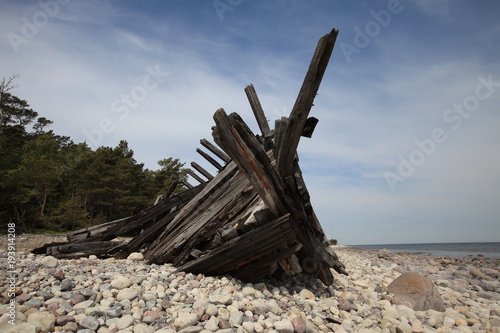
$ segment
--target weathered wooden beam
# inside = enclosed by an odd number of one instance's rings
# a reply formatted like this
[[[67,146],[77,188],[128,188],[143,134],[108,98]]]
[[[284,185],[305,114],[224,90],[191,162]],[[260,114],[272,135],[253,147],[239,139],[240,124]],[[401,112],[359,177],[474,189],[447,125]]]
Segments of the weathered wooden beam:
[[[189,262],[179,267],[178,270],[182,270],[200,272],[207,274],[221,274],[230,273],[238,277],[238,272],[247,265],[257,262],[257,267],[253,267],[254,272],[260,266],[264,266],[284,258],[283,254],[268,256],[272,252],[280,248],[294,248],[294,252],[286,254],[291,255],[297,251],[294,232],[290,224],[290,215],[288,214],[224,243],[215,249],[195,260]]]
[[[100,224],[101,225],[92,226],[85,228],[77,230],[67,234],[67,238],[69,242],[77,241],[78,240],[92,237],[98,234],[101,234],[108,229],[112,228],[112,227],[126,219],[129,219],[130,217],[120,219]]]
[[[282,200],[285,196],[283,189],[283,185],[267,154],[255,136],[243,121],[238,114],[234,113],[228,116],[223,109],[218,109],[214,115],[214,119],[217,125],[213,134],[215,140],[228,154],[250,181],[253,186],[266,205],[276,217],[281,216],[287,212]]]
[[[161,215],[154,219],[154,223],[153,223],[139,234],[135,236],[132,240],[125,244],[110,251],[116,258],[126,258],[131,253],[137,251],[142,248],[146,248],[154,242],[158,236],[175,217],[184,206],[205,188],[208,183],[204,183],[180,193],[170,198],[164,200],[161,204],[168,210],[167,214],[163,216]]]
[[[288,122],[288,117],[281,117],[281,119],[279,119],[275,120],[274,139],[274,147],[273,151],[275,157],[279,156],[279,150],[283,145],[283,141],[285,130],[287,126]]]
[[[51,247],[47,249],[47,254],[55,255],[60,254],[66,254],[80,252],[84,252],[96,250],[102,250],[107,251],[114,247],[118,246],[123,244],[125,242],[107,241],[99,241],[97,242],[75,243],[68,243],[63,245],[55,246]]]
[[[180,181],[178,178],[171,183],[169,188],[167,192],[163,195],[158,196],[155,201],[154,205],[156,205],[162,201],[171,197],[177,187],[180,182]]]
[[[199,172],[210,181],[211,180],[215,177],[212,175],[206,170],[197,163],[195,162],[191,162],[191,166]]]
[[[198,148],[195,150],[209,162],[218,170],[220,170],[224,167],[209,155],[205,152]]]
[[[304,127],[302,131],[301,136],[309,138],[311,138],[315,128],[319,120],[317,118],[313,117],[308,117],[304,125]]]
[[[181,182],[186,188],[191,189],[194,187],[194,186],[187,181],[185,180],[181,180]]]
[[[205,139],[201,139],[200,142],[201,145],[206,148],[218,157],[227,164],[228,163],[231,161],[230,157],[225,153],[221,150]]]
[[[171,197],[177,187],[179,183],[179,180],[177,179],[173,181],[164,197],[162,198],[163,200]]]
[[[316,96],[336,41],[338,30],[333,29],[330,33],[324,36],[319,40],[308,70],[297,98],[289,117],[289,122],[284,134],[284,138],[279,149],[279,154],[277,157],[278,168],[282,177],[286,177],[292,174],[293,170],[293,159],[295,158],[297,147],[315,97]]]
[[[271,132],[267,119],[256,92],[253,85],[251,84],[244,89],[250,104],[255,117],[262,134],[265,137],[269,136]]]
[[[187,168],[187,173],[201,184],[205,183],[207,181],[203,179],[192,170],[188,169]]]
[[[202,208],[197,215],[190,218],[189,228],[173,242],[178,250],[174,252],[173,265],[181,265],[187,262],[192,249],[198,248],[204,250],[219,246],[218,242],[212,243],[210,241],[215,239],[217,233],[226,241],[232,237],[227,237],[230,233],[225,232],[232,229],[236,234],[237,220],[235,220],[240,213],[245,211],[257,195],[250,185],[248,179],[239,173],[226,184],[220,187],[211,200],[215,200],[210,205]]]
[[[94,233],[86,238],[78,239],[72,242],[74,243],[86,243],[94,241],[107,241],[126,234],[138,233],[142,230],[147,228],[156,221],[164,216],[174,207],[176,207],[184,203],[194,197],[204,186],[200,185],[198,188],[190,189],[164,200],[161,204],[152,206],[133,216],[118,221],[120,222],[113,225],[113,226],[98,233]]]
[[[222,193],[220,190],[225,184],[237,174],[238,169],[235,163],[231,162],[211,181],[207,183],[206,187],[182,208],[172,221],[167,226],[157,238],[144,252],[145,259],[151,262],[158,263],[171,262],[174,258],[173,253],[176,247],[178,236],[182,236],[182,232],[189,229],[189,222],[193,220],[202,211],[218,200],[217,194]],[[191,228],[190,233],[195,233],[198,231]]]

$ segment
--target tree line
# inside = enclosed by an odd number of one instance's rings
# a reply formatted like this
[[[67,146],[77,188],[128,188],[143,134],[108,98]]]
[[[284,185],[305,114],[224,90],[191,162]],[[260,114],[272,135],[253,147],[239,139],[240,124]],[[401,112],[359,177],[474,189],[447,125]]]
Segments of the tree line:
[[[152,205],[158,196],[164,194],[177,182],[174,194],[185,190],[182,181],[187,179],[187,170],[178,159],[168,157],[158,162],[160,169],[151,171],[134,159],[134,153],[128,146],[127,141],[122,141],[115,147],[100,147],[93,150],[85,143],[74,143],[70,137],[58,135],[47,129],[53,122],[32,110],[27,102],[11,94],[17,74],[0,80],[0,164],[0,225],[4,231],[8,223],[15,223],[18,232],[36,232],[40,230],[66,232],[132,215]]]

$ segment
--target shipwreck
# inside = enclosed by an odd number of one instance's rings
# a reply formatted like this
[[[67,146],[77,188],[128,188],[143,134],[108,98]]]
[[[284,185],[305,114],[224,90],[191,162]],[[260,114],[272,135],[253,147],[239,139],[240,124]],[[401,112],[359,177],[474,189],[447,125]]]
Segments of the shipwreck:
[[[199,142],[206,150],[196,150],[219,171],[213,176],[197,163],[190,164],[200,175],[192,171],[191,176],[200,183],[196,186],[186,183],[187,190],[177,195],[168,194],[158,198],[156,204],[136,215],[83,229],[67,234],[68,241],[48,244],[34,250],[34,253],[49,254],[59,258],[73,258],[87,256],[126,258],[131,252],[141,252],[148,263],[172,263],[178,270],[209,275],[230,275],[245,281],[252,281],[267,277],[281,279],[300,273],[317,276],[326,286],[333,283],[333,271],[347,275],[344,266],[331,248],[311,204],[310,197],[298,162],[297,149],[301,137],[311,137],[318,120],[309,115],[336,41],[338,31],[334,29],[319,40],[298,96],[289,116],[275,121],[274,130],[270,127],[254,87],[250,85],[244,88],[261,133],[254,134],[237,113],[228,114],[221,108],[214,113],[215,124],[212,128],[213,144],[204,138]],[[134,235],[128,242],[117,241],[117,236]]]

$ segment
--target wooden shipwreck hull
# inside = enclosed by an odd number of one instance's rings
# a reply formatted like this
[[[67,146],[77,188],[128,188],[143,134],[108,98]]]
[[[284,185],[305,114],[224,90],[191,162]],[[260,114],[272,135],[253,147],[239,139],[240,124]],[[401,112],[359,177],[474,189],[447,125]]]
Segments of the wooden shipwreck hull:
[[[331,268],[340,273],[346,274],[344,266],[329,246],[323,230],[315,214],[298,164],[297,149],[301,136],[310,137],[318,120],[308,116],[333,50],[338,31],[334,30],[320,39],[297,99],[289,117],[283,117],[275,122],[275,129],[271,130],[253,86],[249,85],[245,90],[261,132],[258,136],[252,132],[237,113],[228,114],[221,108],[214,113],[213,138],[217,146],[204,139],[200,143],[214,155],[196,149],[204,158],[218,169],[217,175],[213,176],[195,162],[191,164],[207,181],[192,171],[192,176],[201,183],[196,186],[186,184],[189,189],[175,196],[168,195],[158,200],[156,204],[137,215],[81,230],[68,234],[68,242],[47,244],[33,252],[50,254],[60,258],[94,255],[126,258],[130,253],[141,251],[149,263],[171,263],[181,271],[214,275],[227,274],[246,281],[251,281],[266,277],[284,278],[301,272],[317,276],[328,286],[334,281]],[[128,242],[116,242],[117,236],[136,235]]]

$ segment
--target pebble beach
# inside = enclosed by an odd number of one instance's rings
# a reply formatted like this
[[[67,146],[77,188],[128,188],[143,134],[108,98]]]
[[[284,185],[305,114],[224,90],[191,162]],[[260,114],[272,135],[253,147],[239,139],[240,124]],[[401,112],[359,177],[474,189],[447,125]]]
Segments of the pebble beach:
[[[441,258],[404,253],[393,253],[386,250],[371,251],[339,246],[333,248],[350,275],[335,274],[335,284],[326,287],[319,279],[304,275],[297,275],[285,281],[269,280],[247,283],[228,276],[214,277],[176,271],[170,264],[148,265],[139,253],[134,253],[127,259],[98,259],[94,256],[75,259],[58,259],[48,256],[30,254],[31,249],[49,242],[65,240],[61,237],[23,235],[16,239],[16,275],[13,280],[7,267],[7,237],[1,236],[0,256],[2,265],[0,291],[0,332],[68,332],[89,333],[127,332],[142,333],[235,332],[239,333],[268,332],[290,333],[299,332],[500,332],[500,261],[476,257],[460,258]],[[386,288],[397,278],[407,272],[414,272],[430,280],[438,292],[444,306],[440,311],[432,309],[420,310],[395,302],[395,295]]]

